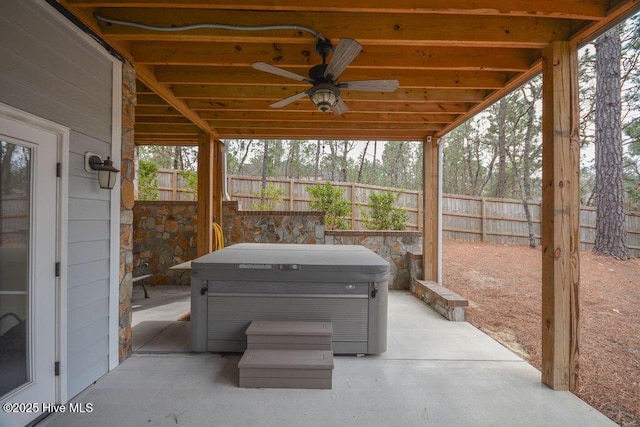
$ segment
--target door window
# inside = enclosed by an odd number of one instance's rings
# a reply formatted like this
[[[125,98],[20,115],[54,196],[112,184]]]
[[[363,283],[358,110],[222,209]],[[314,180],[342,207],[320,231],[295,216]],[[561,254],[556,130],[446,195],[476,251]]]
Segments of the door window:
[[[0,397],[31,381],[29,346],[30,341],[28,324],[30,317],[30,271],[29,264],[32,235],[31,224],[32,148],[0,139]]]

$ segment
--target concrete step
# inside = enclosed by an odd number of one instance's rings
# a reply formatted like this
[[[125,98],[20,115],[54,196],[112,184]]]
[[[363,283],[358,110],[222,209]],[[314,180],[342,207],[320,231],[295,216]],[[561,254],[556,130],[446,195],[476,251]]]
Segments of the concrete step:
[[[332,389],[333,353],[329,350],[262,350],[248,349],[244,354],[239,363],[239,386],[243,388],[289,388],[312,389]]]
[[[332,337],[333,331],[331,322],[278,321],[253,321],[248,328],[246,332],[247,338],[247,349],[267,349],[314,350],[332,350]]]

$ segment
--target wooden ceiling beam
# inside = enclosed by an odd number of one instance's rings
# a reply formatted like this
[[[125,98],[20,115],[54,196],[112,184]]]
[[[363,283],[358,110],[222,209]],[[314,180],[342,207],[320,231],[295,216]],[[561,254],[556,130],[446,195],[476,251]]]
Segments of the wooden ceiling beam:
[[[184,102],[176,98],[168,88],[158,83],[151,68],[145,65],[140,64],[135,67],[137,79],[165,100],[170,105],[190,120],[204,131],[208,133],[214,138],[218,135],[208,124],[200,119],[197,114],[189,110]],[[72,7],[67,0],[60,0],[62,4],[69,8],[86,26],[97,34],[102,34],[101,28],[96,23],[95,19],[89,11]],[[109,44],[127,59],[133,62],[133,58],[129,50],[130,46],[128,42],[125,42],[109,39]]]
[[[472,2],[465,0],[432,0],[427,3],[421,0],[397,0],[393,2],[365,0],[324,0],[320,2],[316,0],[275,0],[267,2],[260,0],[243,0],[235,2],[228,0],[155,0],[140,1],[121,0],[68,0],[69,4],[78,7],[101,8],[116,7],[139,8],[173,8],[243,10],[319,11],[358,13],[364,12],[377,13],[401,13],[409,10],[416,14],[425,13],[483,15],[541,16],[577,19],[598,20],[605,16],[607,1],[603,0],[538,0],[534,3],[527,0],[480,0]]]
[[[109,18],[162,27],[172,27],[202,23],[222,23],[228,25],[246,26],[279,25],[284,23],[312,28],[335,41],[344,37],[354,38],[365,46],[375,44],[399,46],[418,45],[501,47],[543,48],[551,41],[568,39],[574,23],[567,19],[556,19],[504,16],[484,16],[480,25],[477,17],[464,15],[394,14],[380,14],[370,13],[350,14],[331,12],[319,14],[304,14],[292,12],[274,12],[248,13],[244,11],[175,9],[168,13],[162,9],[117,9],[109,8],[100,10],[101,15]],[[100,22],[102,33],[112,40],[179,41],[207,41],[279,43],[299,43],[303,40],[313,41],[313,36],[296,30],[236,31],[213,29],[201,29],[173,32],[163,32]]]
[[[521,86],[542,72],[542,61],[540,60],[533,66],[531,70],[526,73],[521,73],[509,82],[502,91],[497,91],[489,95],[484,102],[480,103],[473,107],[464,115],[457,118],[451,123],[443,128],[435,137],[440,137],[452,130],[467,120],[485,109],[492,104],[496,102]]]
[[[281,64],[306,76],[309,68],[321,62],[321,58],[314,50],[314,41],[310,40],[306,43],[296,44],[244,43],[150,42],[132,42],[131,51],[138,64],[163,65],[249,66],[256,61],[261,61],[277,65]],[[430,46],[373,46],[364,46],[363,52],[349,65],[349,69],[362,69],[459,70],[526,71],[542,52],[534,49],[493,48],[490,55],[478,48]]]
[[[357,130],[361,129],[368,130],[388,130],[392,129],[430,131],[438,131],[443,128],[443,124],[423,123],[419,124],[413,123],[378,123],[345,121],[341,122],[333,121],[305,121],[296,123],[296,128],[312,129],[351,130]],[[265,129],[282,129],[291,128],[291,122],[287,121],[259,121],[251,120],[225,121],[211,120],[212,126],[223,128],[229,128],[234,127],[238,128]],[[158,127],[166,128],[169,132],[174,125],[159,125]],[[152,127],[156,125],[140,125],[145,127],[147,126]]]
[[[412,70],[362,70],[348,68],[340,77],[340,81],[388,79],[397,79],[403,88],[456,88],[495,89],[503,87],[509,79],[509,74],[505,72],[491,71],[456,71]],[[155,74],[158,82],[162,84],[195,84],[218,85],[254,85],[261,86],[265,85],[278,86],[285,85],[303,90],[311,88],[310,84],[266,73],[246,67],[216,67],[194,66],[167,66],[155,68]]]
[[[254,111],[236,111],[226,112],[204,111],[200,112],[200,116],[206,120],[215,120],[216,122],[227,121],[236,121],[245,120],[271,122],[276,121],[284,122],[288,121],[295,122],[305,122],[309,121],[328,122],[367,122],[390,123],[435,123],[448,124],[455,118],[451,115],[445,114],[423,114],[376,112],[364,113],[358,110],[357,112],[350,112],[344,115],[336,115],[329,113],[323,113],[319,111],[280,111],[272,109],[270,112]],[[149,117],[144,119],[144,122],[149,122],[162,123],[165,117]]]
[[[198,126],[191,124],[177,124],[171,123],[159,124],[153,123],[155,124],[136,123],[134,128],[135,134],[144,135],[192,135],[200,133],[201,131]]]
[[[150,124],[154,123],[163,124],[190,124],[191,122],[186,118],[181,115],[173,116],[148,116],[140,115],[136,113],[136,117],[135,124]]]
[[[349,100],[373,100],[379,102],[481,102],[491,91],[476,89],[426,89],[400,88],[394,92],[390,93],[351,91],[346,90],[341,93],[343,98],[347,104]],[[173,91],[178,98],[187,99],[210,99],[214,102],[224,100],[252,99],[257,100],[270,100],[274,102],[292,95],[300,91],[289,87],[267,86],[254,86],[172,85]],[[197,109],[194,105],[187,101],[190,108]]]
[[[136,118],[146,116],[153,116],[176,117],[184,117],[184,116],[171,107],[165,106],[155,106],[141,105],[137,105],[135,110],[135,114]]]
[[[197,113],[189,109],[185,102],[177,98],[173,92],[166,86],[158,82],[156,77],[153,72],[149,67],[142,65],[137,65],[135,69],[136,71],[136,78],[143,82],[148,87],[151,89],[166,102],[190,120],[194,124],[214,138],[218,136],[216,131],[205,121],[200,118]]]
[[[393,2],[378,0],[237,0],[59,0],[70,10],[135,65],[140,81],[137,112],[138,120],[136,143],[177,142],[195,146],[202,131],[221,137],[335,138],[419,140],[428,134],[442,135],[539,73],[541,52],[550,42],[560,40],[583,43],[640,7],[638,0],[434,0],[397,0]],[[254,61],[263,61],[305,75],[309,67],[321,61],[313,48],[316,40],[312,35],[294,30],[277,30],[262,32],[242,32],[210,29],[168,33],[97,23],[93,12],[118,19],[166,27],[208,22],[244,26],[287,24],[311,27],[336,42],[343,37],[356,38],[365,48],[341,77],[341,81],[399,78],[401,87],[394,93],[343,91],[343,98],[351,110],[343,116],[321,115],[307,97],[280,109],[271,109],[270,104],[307,88],[295,81],[256,72],[248,66]],[[187,117],[193,126],[178,115]]]
[[[590,25],[584,25],[580,30],[575,32],[572,35],[570,40],[580,46],[589,42],[605,31],[613,25],[622,21],[640,10],[640,2],[636,0],[637,1],[615,2],[611,3],[618,3],[608,11],[607,9],[606,20],[601,20]]]
[[[265,100],[237,100],[229,99],[216,101],[210,100],[188,100],[187,102],[191,109],[198,111],[200,115],[204,116],[205,112],[212,111],[247,112],[268,112],[279,111],[283,113],[292,112],[316,112],[317,108],[307,99],[303,99],[280,109],[274,109],[269,106],[273,101]],[[350,99],[349,104],[352,109],[364,113],[394,113],[398,114],[405,113],[433,113],[458,115],[465,113],[476,104],[468,103],[439,103],[435,102],[409,103],[399,102],[395,103],[386,102],[383,109],[380,108],[380,103],[368,101],[361,101]],[[143,114],[138,107],[135,114]]]
[[[419,141],[424,138],[426,132],[411,130],[396,129],[390,130],[366,130],[360,129],[356,130],[344,129],[339,130],[295,128],[278,129],[219,128],[219,132],[222,138],[234,139],[235,138],[262,138],[285,139],[338,139],[361,140],[410,140]]]
[[[169,106],[164,99],[154,93],[152,94],[137,94],[137,102],[136,107],[147,106],[162,106],[167,108],[171,108],[174,111],[178,111],[174,108]]]
[[[134,141],[135,145],[140,146],[198,146],[198,139],[191,137],[185,139],[177,138],[150,137],[141,137],[135,136]]]

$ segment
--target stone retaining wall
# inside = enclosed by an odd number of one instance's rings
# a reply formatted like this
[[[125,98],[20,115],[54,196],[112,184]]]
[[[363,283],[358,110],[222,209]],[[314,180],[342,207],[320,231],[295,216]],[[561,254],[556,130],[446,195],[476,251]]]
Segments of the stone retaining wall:
[[[151,283],[155,285],[190,285],[190,270],[168,270],[172,266],[196,258],[197,254],[197,239],[196,235],[197,227],[197,202],[182,201],[178,202],[168,201],[137,201],[134,206],[133,266],[137,266],[145,262],[149,263],[152,276]]]
[[[222,224],[225,246],[241,243],[276,243],[350,245],[362,245],[372,250],[390,263],[391,273],[389,288],[409,290],[411,285],[410,258],[412,252],[421,253],[422,233],[413,231],[361,231],[325,230],[325,216],[323,212],[303,211],[238,211],[238,202],[223,202]],[[152,284],[190,284],[190,271],[180,271],[168,270],[171,266],[196,258],[196,206],[197,202],[137,201],[134,208],[134,265],[145,262],[149,262],[153,276]]]
[[[222,214],[223,220],[222,224],[225,246],[237,243],[280,243],[303,244],[324,244],[325,216],[323,212],[303,211],[239,211],[237,201],[223,202]]]
[[[390,263],[390,275],[389,288],[407,290],[410,288],[411,280],[409,269],[409,263],[408,254],[412,251],[420,251],[422,240],[422,233],[415,231],[381,231],[327,230],[324,244],[341,245],[361,245],[375,252]]]

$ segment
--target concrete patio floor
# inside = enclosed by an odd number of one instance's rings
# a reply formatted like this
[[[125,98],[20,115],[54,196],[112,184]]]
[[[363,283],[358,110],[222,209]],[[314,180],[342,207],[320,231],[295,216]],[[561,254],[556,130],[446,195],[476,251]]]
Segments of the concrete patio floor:
[[[75,398],[74,402],[93,403],[93,413],[58,414],[48,418],[38,425],[55,427],[92,426],[442,426],[608,426],[614,423],[571,393],[552,391],[540,382],[540,373],[526,362],[468,323],[448,322],[410,294],[403,292],[391,292],[389,299],[388,351],[382,355],[361,357],[336,356],[332,390],[244,389],[238,387],[238,362],[241,355],[197,354],[188,352],[188,322],[174,322],[189,309],[188,289],[165,288],[164,295],[153,289],[151,299],[134,299],[134,339],[135,354]]]

